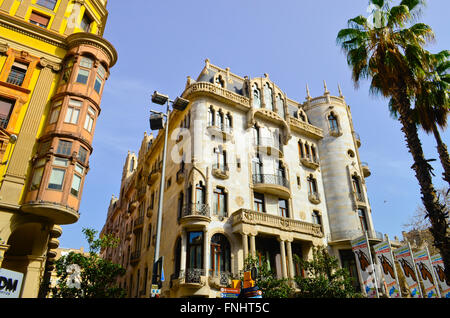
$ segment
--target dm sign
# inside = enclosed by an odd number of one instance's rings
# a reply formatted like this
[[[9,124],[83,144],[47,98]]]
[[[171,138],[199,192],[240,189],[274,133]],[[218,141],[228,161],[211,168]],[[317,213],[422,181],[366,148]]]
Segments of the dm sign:
[[[16,272],[0,268],[0,298],[19,298],[20,293],[22,284],[23,277],[23,273]]]

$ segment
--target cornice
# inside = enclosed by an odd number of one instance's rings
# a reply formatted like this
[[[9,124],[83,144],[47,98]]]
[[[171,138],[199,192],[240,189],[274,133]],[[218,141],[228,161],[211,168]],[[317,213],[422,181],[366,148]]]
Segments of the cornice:
[[[108,55],[111,61],[109,67],[112,67],[117,61],[118,55],[113,45],[105,39],[97,35],[84,32],[75,33],[66,37],[56,32],[39,27],[28,22],[0,12],[0,26],[14,31],[63,49],[67,50],[77,45],[85,44],[94,46],[100,49]]]

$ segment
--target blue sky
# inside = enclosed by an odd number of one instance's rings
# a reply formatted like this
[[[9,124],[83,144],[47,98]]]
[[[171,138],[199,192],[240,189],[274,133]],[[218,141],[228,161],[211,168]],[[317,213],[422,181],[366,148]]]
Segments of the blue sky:
[[[351,107],[354,125],[362,140],[360,151],[361,160],[369,163],[372,174],[366,181],[375,229],[390,236],[401,236],[402,227],[414,213],[420,203],[419,187],[411,167],[413,163],[398,122],[390,117],[387,106],[387,100],[370,95],[367,81],[355,89],[345,57],[335,40],[338,31],[346,26],[346,21],[360,14],[367,15],[368,0],[305,0],[301,1],[235,0],[220,1],[196,0],[188,1],[178,0],[152,1],[144,0],[108,0],[109,16],[104,37],[114,45],[119,54],[119,61],[112,70],[104,92],[101,114],[96,127],[89,173],[86,179],[80,211],[81,217],[76,224],[64,226],[59,246],[69,248],[88,247],[81,232],[83,227],[90,227],[100,231],[106,219],[107,210],[112,193],[118,196],[123,165],[128,150],[138,152],[145,131],[150,131],[148,122],[149,110],[158,108],[149,100],[152,92],[157,90],[174,97],[182,93],[188,76],[196,78],[202,69],[206,58],[215,64],[241,76],[258,77],[266,73],[291,98],[301,102],[305,100],[305,87],[308,83],[312,97],[323,94],[323,79],[327,82],[331,94],[338,95],[337,83],[341,86],[347,102]],[[420,20],[432,26],[437,40],[428,47],[433,53],[450,47],[448,11],[450,13],[450,0],[429,0]],[[426,158],[438,158],[433,137],[420,133]],[[443,187],[442,169],[438,160],[433,165],[436,176],[433,180],[436,188]],[[442,132],[442,139],[449,145],[449,132]]]

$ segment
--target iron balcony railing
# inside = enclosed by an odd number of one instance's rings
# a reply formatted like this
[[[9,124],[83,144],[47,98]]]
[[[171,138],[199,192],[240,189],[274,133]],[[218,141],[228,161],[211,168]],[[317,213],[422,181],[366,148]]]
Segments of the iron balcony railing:
[[[198,203],[189,203],[191,204],[186,204],[183,208],[181,217],[192,216],[203,216],[210,217],[210,209],[208,204]]]
[[[279,185],[290,189],[288,180],[283,176],[271,174],[253,174],[253,183],[270,184]]]

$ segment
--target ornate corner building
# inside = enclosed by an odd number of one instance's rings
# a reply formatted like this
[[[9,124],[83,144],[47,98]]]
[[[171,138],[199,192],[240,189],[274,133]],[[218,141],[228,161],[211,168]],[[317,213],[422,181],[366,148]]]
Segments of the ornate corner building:
[[[313,246],[325,245],[353,275],[355,286],[359,286],[354,255],[351,250],[350,240],[367,232],[371,241],[380,242],[383,235],[374,230],[365,182],[370,173],[368,165],[360,161],[359,152],[361,141],[353,126],[350,109],[341,93],[332,97],[326,86],[323,96],[311,98],[308,92],[306,101],[302,104],[291,99],[266,75],[260,78],[240,77],[207,61],[196,81],[188,77],[182,97],[191,101],[185,111],[173,111],[170,115],[169,138],[168,142],[160,253],[164,258],[163,266],[165,277],[162,289],[162,297],[183,297],[190,296],[219,297],[221,288],[230,284],[230,279],[241,275],[246,257],[251,256],[266,260],[278,277],[291,278],[302,274],[294,261],[296,255],[306,259],[311,258]],[[103,257],[123,265],[128,271],[118,282],[126,289],[129,297],[149,297],[153,263],[164,134],[162,129],[156,137],[145,133],[138,155],[128,152],[123,170],[120,195],[111,199],[102,233],[113,233],[120,238],[120,246],[102,251]]]
[[[109,76],[110,68],[117,62],[117,53],[113,46],[102,37],[107,19],[106,0],[0,0],[0,232],[0,267],[24,273],[22,297],[34,297],[38,295],[40,281],[45,275],[50,276],[59,243],[57,239],[62,233],[60,225],[76,223],[79,217],[79,209],[85,177],[89,169],[89,160],[96,123],[101,111],[100,104],[105,82]]]

